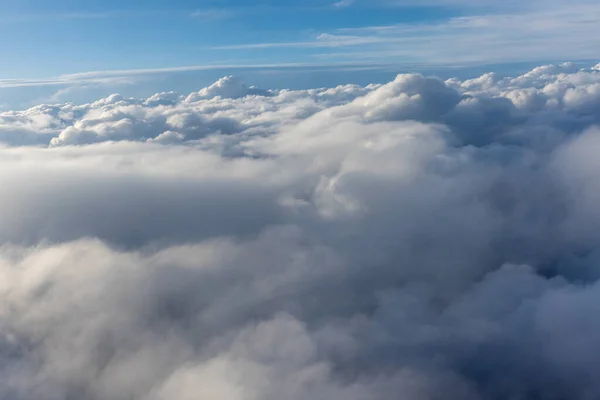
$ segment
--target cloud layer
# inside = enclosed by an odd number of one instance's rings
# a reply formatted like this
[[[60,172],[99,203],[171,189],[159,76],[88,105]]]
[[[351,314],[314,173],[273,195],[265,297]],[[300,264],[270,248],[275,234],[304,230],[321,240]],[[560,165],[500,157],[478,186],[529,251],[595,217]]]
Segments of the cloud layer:
[[[146,399],[151,400],[366,399],[591,399],[600,396],[598,352],[600,348],[600,238],[600,185],[598,181],[600,138],[600,68],[581,70],[568,63],[539,67],[521,76],[503,79],[491,73],[465,82],[405,74],[384,85],[344,86],[303,91],[256,89],[231,76],[193,94],[159,93],[147,99],[130,99],[115,95],[86,105],[58,104],[0,113],[0,183],[4,191],[0,199],[0,397],[7,399]]]

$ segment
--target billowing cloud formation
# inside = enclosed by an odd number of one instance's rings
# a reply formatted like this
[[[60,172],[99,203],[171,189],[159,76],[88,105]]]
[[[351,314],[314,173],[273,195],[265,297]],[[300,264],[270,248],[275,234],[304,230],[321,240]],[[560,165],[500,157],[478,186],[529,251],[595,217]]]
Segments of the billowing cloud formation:
[[[543,66],[516,78],[500,78],[491,73],[465,82],[402,74],[389,84],[295,91],[261,91],[230,76],[190,96],[162,92],[142,101],[115,95],[87,105],[46,105],[0,114],[0,183],[4,191],[0,199],[0,358],[0,397],[7,399],[138,399],[159,400],[350,399],[588,399],[600,397],[598,352],[600,348],[600,225],[598,172],[600,168],[600,70],[563,65]]]

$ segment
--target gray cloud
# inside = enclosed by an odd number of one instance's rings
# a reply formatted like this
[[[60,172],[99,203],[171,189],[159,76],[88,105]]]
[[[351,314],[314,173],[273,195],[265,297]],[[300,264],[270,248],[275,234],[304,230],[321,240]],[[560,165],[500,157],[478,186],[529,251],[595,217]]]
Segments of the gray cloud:
[[[150,400],[225,399],[417,399],[588,399],[600,396],[598,374],[600,275],[598,152],[600,145],[598,90],[600,71],[566,64],[539,67],[522,76],[501,79],[491,73],[465,82],[400,74],[392,83],[363,87],[352,85],[303,91],[255,89],[230,76],[190,96],[163,92],[146,99],[129,99],[116,95],[88,104],[41,105],[28,110],[0,112],[0,183],[4,191],[0,199],[0,397],[8,399],[146,399]]]

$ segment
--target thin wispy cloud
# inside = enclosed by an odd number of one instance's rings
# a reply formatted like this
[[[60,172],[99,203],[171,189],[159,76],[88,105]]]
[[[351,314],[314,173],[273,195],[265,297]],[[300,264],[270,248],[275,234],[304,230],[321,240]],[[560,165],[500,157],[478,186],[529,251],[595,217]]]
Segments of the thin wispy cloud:
[[[235,10],[228,9],[224,9],[213,8],[209,9],[199,9],[192,12],[191,15],[192,18],[211,21],[215,21],[233,18],[236,14]]]
[[[333,5],[333,7],[338,8],[345,8],[351,6],[355,3],[355,0],[340,0],[342,1],[335,2]]]
[[[103,19],[121,16],[125,16],[128,12],[120,11],[107,11],[103,12],[87,12],[47,13],[42,13],[38,14],[32,13],[7,13],[0,16],[0,23],[4,24],[43,21],[57,21],[70,20]]]
[[[252,49],[286,48],[322,48],[341,47],[362,45],[376,43],[380,43],[390,41],[394,42],[398,40],[397,38],[389,38],[358,36],[345,36],[326,34],[321,34],[316,37],[314,41],[290,42],[255,43],[212,47],[213,50],[229,50]]]
[[[389,66],[389,64],[373,62],[366,63],[348,62],[303,62],[301,63],[277,63],[213,64],[166,68],[151,68],[147,69],[92,71],[69,74],[42,79],[0,79],[0,88],[36,87],[90,84],[130,84],[138,77],[157,75],[164,75],[189,72],[202,71],[237,70],[247,69],[254,70],[293,69],[322,68],[334,68],[341,70],[348,68],[367,68]]]
[[[237,44],[213,47],[212,50],[265,50],[283,48],[323,49],[334,48],[341,50],[335,55],[344,57],[343,48],[349,48],[348,55],[354,57],[362,51],[366,54],[381,54],[380,60],[385,59],[384,55],[395,54],[412,58],[416,61],[432,63],[450,61],[467,63],[476,62],[529,61],[566,58],[575,59],[593,58],[600,43],[600,39],[596,34],[596,23],[600,18],[600,4],[575,4],[541,11],[498,14],[489,14],[455,17],[442,21],[338,29],[315,36],[312,40],[303,40],[295,42],[272,42]],[[323,57],[318,52],[315,57]]]
[[[189,15],[197,17],[215,17],[219,15],[225,15],[225,11],[215,9],[195,11],[191,13],[182,11],[167,9],[146,9],[142,10],[120,9],[114,10],[93,11],[83,12],[59,12],[37,13],[5,13],[0,16],[0,23],[5,24],[17,23],[38,22],[42,21],[47,22],[58,22],[72,20],[99,20],[116,18],[120,19],[135,18],[155,18],[161,16],[175,17],[184,18]]]

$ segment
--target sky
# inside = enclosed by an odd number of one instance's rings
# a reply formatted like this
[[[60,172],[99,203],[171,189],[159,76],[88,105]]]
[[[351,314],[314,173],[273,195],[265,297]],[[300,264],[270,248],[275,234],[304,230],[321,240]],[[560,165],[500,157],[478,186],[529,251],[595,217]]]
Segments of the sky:
[[[0,0],[0,373],[1,400],[581,400],[600,399],[600,156],[600,37],[597,33],[600,7],[597,0],[412,0],[247,2],[233,1]]]
[[[90,83],[108,85],[123,91],[117,84],[140,79],[140,72],[159,76],[154,82],[171,79],[165,75],[180,73],[183,67],[189,73],[178,80],[198,89],[223,76],[233,73],[254,79],[255,69],[276,68],[278,72],[271,79],[257,78],[257,84],[270,87],[308,87],[327,82],[338,84],[392,79],[394,73],[429,71],[444,73],[460,68],[465,69],[483,65],[497,65],[488,69],[516,73],[515,64],[593,60],[600,41],[597,37],[595,23],[600,17],[600,4],[591,0],[558,1],[552,0],[515,1],[415,0],[344,0],[336,2],[324,0],[250,0],[179,0],[119,1],[31,0],[15,1],[1,0],[0,35],[5,38],[0,45],[0,88],[30,87],[15,95],[14,91],[0,90],[0,104],[15,105],[50,97],[60,89]],[[121,71],[110,78],[76,74],[98,72]],[[143,94],[140,85],[129,85],[124,89],[131,95]],[[327,74],[333,68],[338,74]],[[154,92],[148,88],[144,95]],[[308,78],[305,71],[313,71]]]

